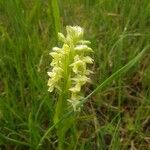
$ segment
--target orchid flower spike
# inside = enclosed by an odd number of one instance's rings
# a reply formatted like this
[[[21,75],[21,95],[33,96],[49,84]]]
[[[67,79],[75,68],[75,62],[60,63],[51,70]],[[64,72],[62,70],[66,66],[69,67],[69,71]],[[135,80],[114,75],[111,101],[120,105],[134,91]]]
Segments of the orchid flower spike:
[[[94,60],[89,56],[89,52],[93,52],[93,50],[88,46],[90,43],[89,41],[83,40],[84,31],[82,27],[76,26],[67,26],[66,29],[67,33],[65,37],[62,33],[58,33],[58,38],[62,43],[63,41],[63,45],[61,48],[57,47],[54,47],[50,53],[52,57],[52,61],[50,65],[52,69],[48,73],[49,78],[48,83],[48,92],[53,92],[55,88],[57,92],[60,92],[64,90],[64,88],[68,91],[69,95],[67,99],[68,104],[73,106],[74,111],[80,110],[77,107],[80,101],[83,97],[83,94],[81,94],[81,90],[83,85],[90,81],[89,75],[93,72],[88,68],[91,63],[92,65]]]

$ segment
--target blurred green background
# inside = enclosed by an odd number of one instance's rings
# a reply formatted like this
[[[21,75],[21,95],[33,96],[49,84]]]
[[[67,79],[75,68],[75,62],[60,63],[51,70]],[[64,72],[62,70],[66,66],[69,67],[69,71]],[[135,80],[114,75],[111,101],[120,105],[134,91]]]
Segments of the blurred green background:
[[[86,96],[90,93],[101,83],[113,73],[122,67],[131,60],[145,47],[150,44],[150,1],[148,0],[50,0],[0,0],[0,150],[21,150],[34,149],[45,132],[53,123],[55,95],[47,92],[47,73],[51,59],[49,53],[52,47],[60,44],[57,40],[57,31],[65,33],[65,25],[79,25],[85,29],[85,38],[92,42],[91,46],[94,51],[93,57],[95,61],[92,67],[94,73],[92,76],[93,83],[85,87]],[[93,96],[88,103],[86,103],[77,122],[76,133],[79,136],[74,147],[71,141],[66,136],[66,149],[97,150],[136,150],[150,150],[150,48],[140,61],[122,77],[115,80],[99,93]],[[57,137],[54,129],[44,141],[40,148],[44,150],[57,149]]]

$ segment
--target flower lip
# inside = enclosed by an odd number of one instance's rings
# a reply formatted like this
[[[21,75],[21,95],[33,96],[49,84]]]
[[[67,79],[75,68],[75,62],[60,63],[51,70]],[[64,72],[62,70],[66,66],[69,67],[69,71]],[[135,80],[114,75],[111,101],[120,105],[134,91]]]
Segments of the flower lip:
[[[89,47],[86,45],[77,45],[75,48],[76,51],[82,51],[93,52],[93,50]]]
[[[55,51],[60,51],[62,49],[58,47],[53,47],[52,50]]]

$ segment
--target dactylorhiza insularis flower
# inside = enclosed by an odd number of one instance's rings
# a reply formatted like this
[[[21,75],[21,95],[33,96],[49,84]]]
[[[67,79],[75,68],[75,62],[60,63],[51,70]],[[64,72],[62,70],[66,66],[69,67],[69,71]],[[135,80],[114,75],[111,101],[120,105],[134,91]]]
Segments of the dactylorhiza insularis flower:
[[[52,68],[50,72],[48,72],[49,79],[48,82],[49,89],[48,90],[49,92],[53,92],[55,88],[56,89],[58,93],[65,89],[65,91],[67,89],[70,96],[67,100],[73,107],[76,112],[76,108],[80,101],[83,97],[81,94],[81,89],[84,84],[90,81],[90,78],[88,77],[92,71],[88,69],[89,65],[89,64],[93,64],[93,59],[89,56],[88,56],[90,52],[94,52],[93,51],[88,45],[91,43],[89,41],[83,40],[83,37],[84,31],[81,27],[77,26],[67,26],[66,29],[67,33],[66,38],[62,33],[58,33],[58,37],[61,42],[63,42],[63,46],[61,48],[57,47],[53,47],[52,52],[50,52],[51,57],[52,55],[52,60],[51,64],[50,64]],[[65,84],[65,88],[64,87]]]

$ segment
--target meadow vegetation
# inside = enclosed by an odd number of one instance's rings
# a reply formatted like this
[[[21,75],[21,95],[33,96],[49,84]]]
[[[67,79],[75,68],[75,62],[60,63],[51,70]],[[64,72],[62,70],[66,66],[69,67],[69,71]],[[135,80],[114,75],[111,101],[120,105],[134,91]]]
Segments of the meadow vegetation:
[[[0,0],[0,150],[52,150],[50,149],[74,150],[78,149],[83,150],[150,150],[150,0],[51,0]],[[90,69],[95,73],[90,75],[92,83],[84,85],[82,89],[85,97],[81,103],[81,111],[76,113],[72,109],[63,114],[59,122],[55,123],[53,120],[57,98],[55,92],[49,94],[47,85],[48,77],[47,73],[50,69],[50,63],[52,59],[49,55],[53,47],[61,45],[58,41],[57,32],[66,33],[65,29],[67,25],[73,26],[78,25],[85,29],[84,39],[91,41],[90,47],[95,51],[90,56],[95,60]],[[65,135],[62,148],[58,147],[58,138],[57,134],[58,126],[63,122],[67,122],[68,117],[76,115],[76,119]]]

